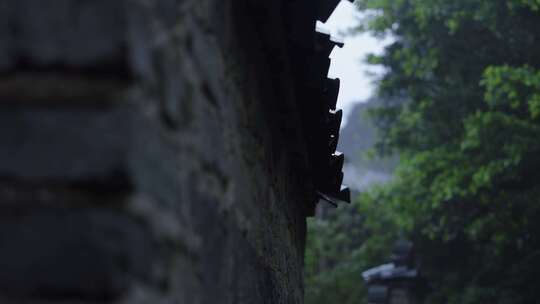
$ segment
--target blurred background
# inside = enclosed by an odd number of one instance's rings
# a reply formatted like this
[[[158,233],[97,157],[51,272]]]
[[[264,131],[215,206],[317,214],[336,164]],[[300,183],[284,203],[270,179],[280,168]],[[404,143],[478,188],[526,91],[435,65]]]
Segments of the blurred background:
[[[316,218],[310,219],[306,260],[306,303],[537,303],[540,295],[536,288],[540,271],[540,215],[538,174],[540,167],[540,54],[538,50],[540,0],[460,0],[456,1],[422,0],[358,0],[353,4],[343,1],[325,24],[319,23],[317,27],[345,40],[345,48],[333,50],[329,77],[339,77],[342,82],[339,101],[347,116],[341,131],[339,150],[346,154],[345,181],[354,190],[353,203],[345,208],[320,207]]]

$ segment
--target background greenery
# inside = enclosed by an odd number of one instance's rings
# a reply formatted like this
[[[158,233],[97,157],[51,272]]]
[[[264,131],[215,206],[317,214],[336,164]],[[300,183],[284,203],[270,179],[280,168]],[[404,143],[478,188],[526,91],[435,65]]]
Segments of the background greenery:
[[[540,298],[538,284],[540,276],[540,14],[540,0],[363,0],[358,3],[359,9],[371,12],[360,29],[382,36],[391,35],[394,41],[381,56],[370,56],[369,63],[385,66],[386,72],[378,82],[380,104],[369,111],[379,132],[376,150],[381,157],[395,153],[399,155],[399,164],[392,181],[360,194],[349,208],[324,212],[323,216],[311,221],[306,257],[306,303],[365,303],[365,292],[360,275],[361,271],[386,261],[392,241],[403,236],[413,240],[422,263],[422,271],[431,284],[426,303],[537,303]]]

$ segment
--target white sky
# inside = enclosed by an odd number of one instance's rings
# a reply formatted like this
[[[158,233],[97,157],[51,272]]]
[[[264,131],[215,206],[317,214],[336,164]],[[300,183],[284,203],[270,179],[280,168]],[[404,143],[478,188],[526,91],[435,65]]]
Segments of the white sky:
[[[344,112],[344,118],[346,119],[354,103],[362,102],[369,98],[374,92],[373,77],[366,74],[369,73],[380,74],[383,69],[369,65],[363,62],[367,54],[372,53],[381,53],[385,45],[389,43],[389,39],[381,40],[364,33],[352,35],[344,33],[358,24],[360,15],[353,4],[348,1],[342,0],[337,7],[326,23],[317,22],[317,27],[342,40],[345,44],[343,48],[336,47],[333,51],[330,56],[332,60],[328,75],[331,78],[340,78],[340,90],[338,100],[338,108],[342,108]]]

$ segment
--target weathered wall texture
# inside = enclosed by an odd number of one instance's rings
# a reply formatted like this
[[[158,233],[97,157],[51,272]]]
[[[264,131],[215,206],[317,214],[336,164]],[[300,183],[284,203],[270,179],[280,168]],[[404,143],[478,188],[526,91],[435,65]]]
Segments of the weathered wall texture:
[[[299,102],[301,74],[296,60],[305,40],[307,53],[317,12],[301,17],[312,1],[116,0],[6,0],[0,2],[0,302],[11,303],[303,303],[302,270],[306,215],[312,211],[318,186],[309,151],[313,142],[311,111],[301,110],[312,101]]]

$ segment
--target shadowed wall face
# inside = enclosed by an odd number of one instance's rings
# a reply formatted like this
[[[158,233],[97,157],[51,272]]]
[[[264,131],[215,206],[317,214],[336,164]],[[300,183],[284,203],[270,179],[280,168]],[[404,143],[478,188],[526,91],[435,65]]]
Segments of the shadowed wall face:
[[[8,0],[0,2],[0,301],[7,303],[303,303],[302,267],[305,238],[305,217],[313,212],[318,196],[346,200],[349,191],[341,189],[343,154],[335,152],[342,113],[334,109],[340,81],[326,79],[330,53],[335,44],[324,35],[314,34],[315,20],[327,18],[338,0],[253,1],[179,0],[57,0],[53,4],[37,0]]]
[[[184,1],[162,0],[149,1],[69,0],[50,1],[10,0],[0,2],[0,296],[3,303],[18,303],[22,298],[30,303],[229,303],[302,303],[302,267],[306,212],[313,199],[310,181],[306,178],[305,145],[296,125],[300,120],[289,72],[285,1]],[[315,20],[307,20],[307,30]]]

